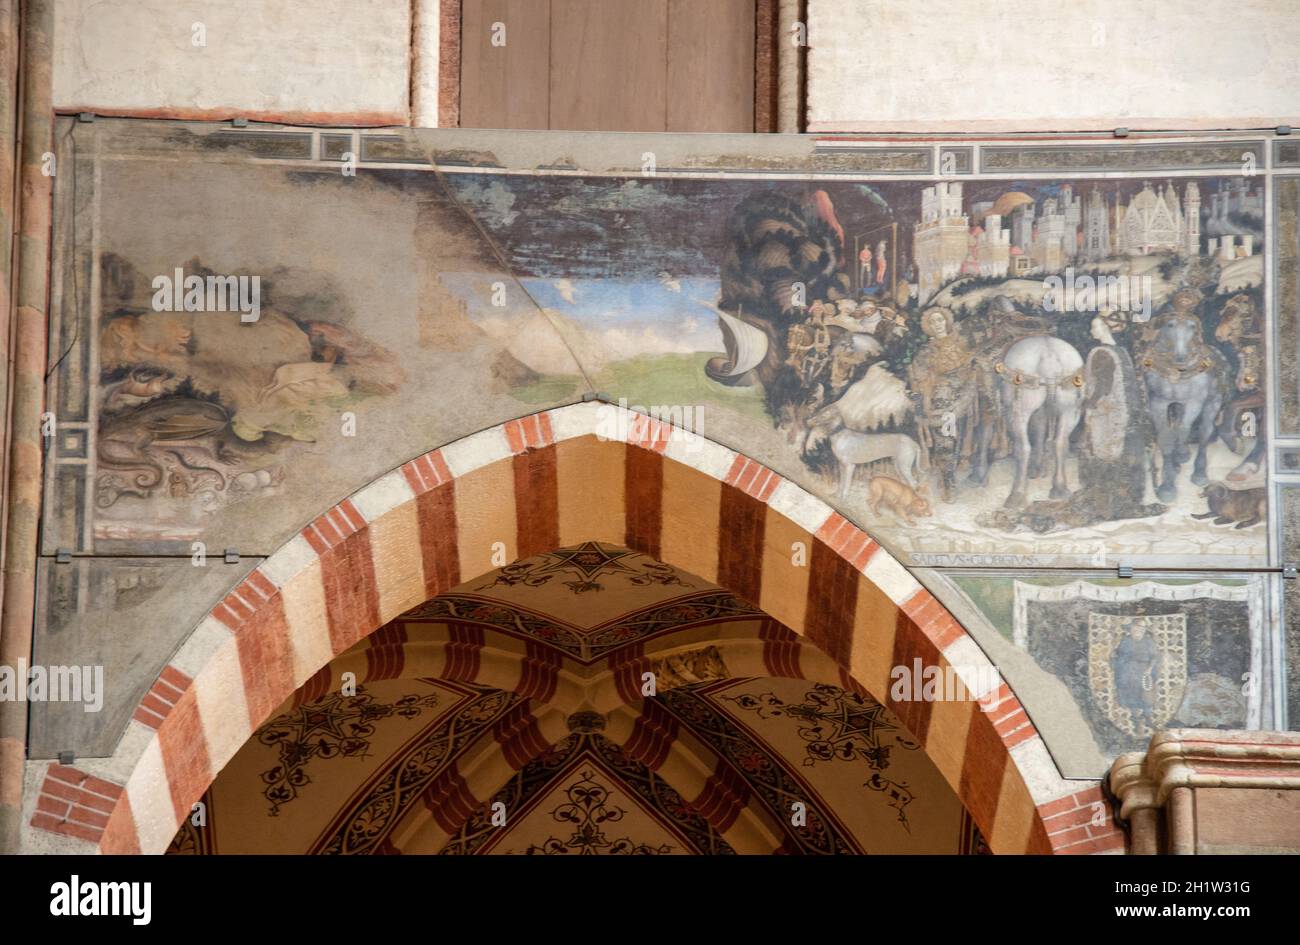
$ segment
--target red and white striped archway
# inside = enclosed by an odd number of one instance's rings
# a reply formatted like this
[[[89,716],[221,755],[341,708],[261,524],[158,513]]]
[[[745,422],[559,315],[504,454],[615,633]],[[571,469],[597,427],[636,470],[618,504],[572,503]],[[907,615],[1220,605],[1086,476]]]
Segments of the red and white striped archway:
[[[313,521],[244,579],[190,635],[141,702],[114,755],[70,767],[46,764],[29,829],[74,838],[105,853],[161,852],[222,767],[271,713],[336,656],[409,608],[495,567],[503,547],[507,561],[590,540],[626,545],[712,581],[760,607],[833,659],[845,687],[863,691],[891,709],[909,727],[970,813],[994,852],[1090,852],[1122,848],[1123,840],[1108,818],[1097,826],[1100,792],[1095,783],[1064,784],[1023,707],[1004,683],[981,704],[972,701],[896,702],[889,698],[890,669],[915,661],[964,673],[989,665],[987,657],[940,603],[868,535],[801,488],[747,457],[699,437],[679,438],[663,423],[626,411],[609,423],[610,405],[587,403],[546,411],[488,429],[423,455],[371,483]]]

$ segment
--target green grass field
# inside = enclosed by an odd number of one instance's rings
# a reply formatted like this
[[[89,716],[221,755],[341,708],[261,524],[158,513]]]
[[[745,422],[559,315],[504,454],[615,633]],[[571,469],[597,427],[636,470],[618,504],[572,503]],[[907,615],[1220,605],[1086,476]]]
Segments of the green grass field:
[[[616,402],[625,397],[628,404],[649,407],[659,405],[717,405],[725,407],[764,423],[771,423],[764,408],[762,388],[757,385],[750,387],[727,387],[711,380],[704,374],[704,366],[713,355],[705,353],[648,356],[616,362],[592,379],[596,389]]]
[[[531,405],[548,405],[577,399],[581,386],[581,378],[577,376],[553,375],[545,375],[535,382],[515,389],[510,392],[514,398]]]
[[[707,353],[650,355],[615,362],[592,378],[595,389],[615,402],[624,397],[629,405],[648,407],[660,405],[692,406],[700,405],[725,407],[765,424],[770,423],[764,407],[762,387],[727,387],[708,379],[704,372],[704,366],[712,355]],[[582,385],[578,377],[551,375],[513,391],[512,396],[528,404],[547,404],[576,398]]]

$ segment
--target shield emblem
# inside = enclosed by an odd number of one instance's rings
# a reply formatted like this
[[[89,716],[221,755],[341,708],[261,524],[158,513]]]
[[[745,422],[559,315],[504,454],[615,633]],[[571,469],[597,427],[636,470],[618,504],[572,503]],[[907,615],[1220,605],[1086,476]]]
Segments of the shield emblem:
[[[1172,719],[1183,700],[1187,680],[1186,615],[1181,613],[1162,615],[1125,615],[1090,613],[1088,643],[1089,690],[1094,703],[1115,727],[1133,738],[1145,739]]]

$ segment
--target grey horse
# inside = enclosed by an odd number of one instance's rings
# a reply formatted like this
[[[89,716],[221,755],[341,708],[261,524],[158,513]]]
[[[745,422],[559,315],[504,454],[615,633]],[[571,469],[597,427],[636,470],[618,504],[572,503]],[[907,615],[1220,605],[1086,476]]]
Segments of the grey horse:
[[[1053,466],[1051,499],[1063,499],[1069,495],[1066,479],[1066,461],[1070,436],[1080,420],[1083,397],[1082,357],[1074,347],[1058,337],[1043,335],[1024,338],[1010,345],[996,370],[1001,406],[1013,452],[1015,476],[1011,492],[1004,504],[1008,509],[1025,506],[1027,480],[1040,472],[1039,464],[1050,458]]]
[[[1190,444],[1194,437],[1198,447],[1191,478],[1193,485],[1204,486],[1209,482],[1206,474],[1207,448],[1216,435],[1215,422],[1223,403],[1224,359],[1220,353],[1203,341],[1201,320],[1189,311],[1177,308],[1173,313],[1162,316],[1153,323],[1154,340],[1143,352],[1140,361],[1146,386],[1149,415],[1155,430],[1157,448],[1161,456],[1161,472],[1156,491],[1160,501],[1171,504],[1177,497],[1176,480],[1182,465],[1190,458]]]

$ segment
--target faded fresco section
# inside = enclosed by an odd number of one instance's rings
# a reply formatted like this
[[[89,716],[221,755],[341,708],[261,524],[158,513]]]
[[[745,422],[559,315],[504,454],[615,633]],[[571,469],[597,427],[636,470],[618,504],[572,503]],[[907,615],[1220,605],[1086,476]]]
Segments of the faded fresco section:
[[[1278,372],[1276,408],[1279,420],[1278,434],[1285,439],[1278,445],[1277,500],[1282,564],[1293,566],[1300,562],[1300,480],[1300,445],[1295,438],[1300,431],[1300,310],[1300,177],[1288,176],[1275,179],[1274,233],[1276,248],[1276,266],[1274,348]],[[1287,706],[1287,728],[1300,731],[1300,590],[1295,579],[1281,580],[1285,618],[1285,650]],[[1274,165],[1296,167],[1300,162],[1300,151],[1293,142],[1279,142],[1274,151]]]
[[[267,555],[322,509],[422,450],[543,407],[569,401],[583,388],[580,371],[542,315],[501,266],[475,225],[430,169],[368,169],[349,175],[335,164],[263,163],[229,152],[219,134],[200,139],[197,153],[165,158],[146,134],[139,143],[119,126],[74,124],[65,140],[65,162],[77,185],[61,195],[59,241],[62,286],[56,305],[57,349],[64,353],[51,380],[51,401],[67,408],[51,450],[44,551],[188,554],[197,540],[214,549]],[[550,348],[551,362],[576,381],[561,390],[539,386],[540,377],[469,313],[480,304],[517,324],[535,320],[533,346]],[[283,159],[291,142],[260,142],[268,159]]]
[[[1300,435],[1300,368],[1297,364],[1300,347],[1300,227],[1296,224],[1300,216],[1300,178],[1289,177],[1277,179],[1275,224],[1277,249],[1276,328],[1279,343],[1276,348],[1279,373],[1278,396],[1279,434]]]
[[[1284,608],[1284,644],[1287,685],[1288,726],[1289,730],[1300,730],[1300,582],[1293,578],[1282,580]],[[1300,486],[1290,484],[1279,487],[1278,493],[1281,510],[1281,529],[1283,557],[1286,562],[1300,562]]]

